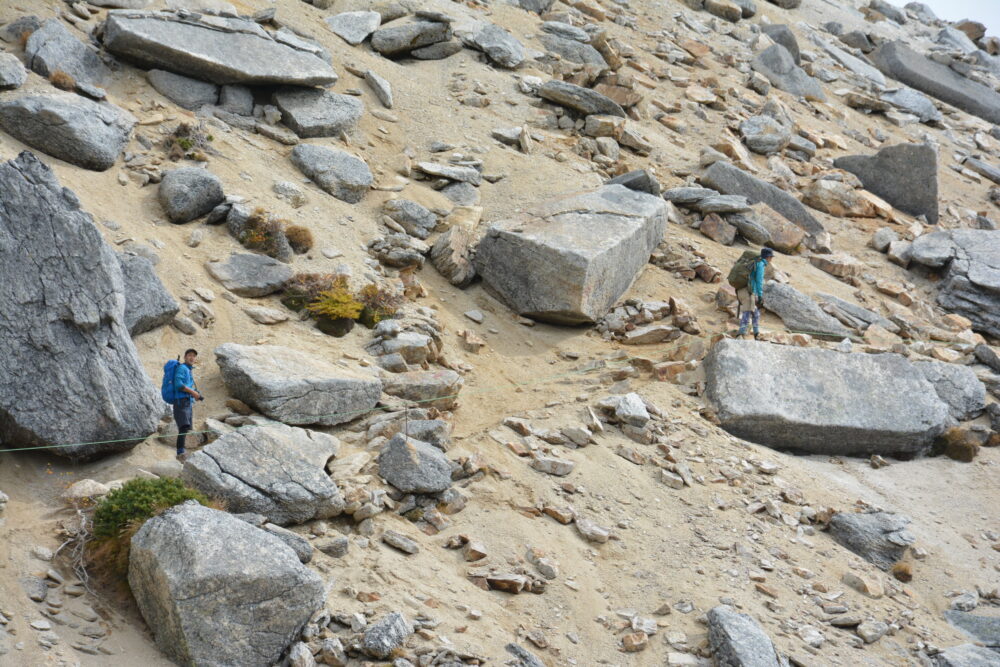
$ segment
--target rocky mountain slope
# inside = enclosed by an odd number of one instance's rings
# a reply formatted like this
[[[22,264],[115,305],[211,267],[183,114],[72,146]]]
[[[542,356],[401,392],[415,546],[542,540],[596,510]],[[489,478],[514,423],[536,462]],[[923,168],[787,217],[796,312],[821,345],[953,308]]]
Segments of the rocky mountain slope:
[[[1000,525],[996,516],[1000,375],[1000,43],[973,21],[945,25],[918,3],[733,0],[537,0],[410,3],[372,0],[14,0],[0,4],[0,342],[0,664],[23,665],[741,665],[1000,665]],[[127,597],[80,579],[72,554],[92,503],[133,477],[178,477],[217,500],[217,509],[182,504],[147,522],[133,540]],[[190,347],[199,350],[195,446],[185,462],[174,460],[173,425],[156,391],[164,363]],[[731,340],[738,308],[725,274],[743,251],[767,245],[776,251],[765,292],[761,340]],[[338,319],[356,292],[371,304]],[[399,307],[376,325],[379,304]]]

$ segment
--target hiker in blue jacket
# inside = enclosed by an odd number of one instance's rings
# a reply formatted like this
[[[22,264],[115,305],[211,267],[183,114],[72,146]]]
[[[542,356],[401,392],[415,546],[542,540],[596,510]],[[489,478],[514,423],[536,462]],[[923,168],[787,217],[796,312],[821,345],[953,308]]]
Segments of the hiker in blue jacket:
[[[184,362],[176,366],[173,382],[175,395],[179,397],[173,405],[173,414],[178,430],[176,445],[177,458],[183,463],[186,458],[185,442],[187,433],[191,432],[193,419],[193,404],[195,400],[202,400],[202,395],[197,391],[193,376],[193,370],[198,352],[193,349],[187,349],[184,354]]]
[[[759,307],[763,305],[763,290],[766,266],[773,256],[773,250],[765,247],[760,251],[760,256],[754,263],[749,275],[747,286],[736,291],[742,313],[739,330],[737,335],[742,336],[746,334],[749,322],[752,317],[754,338],[759,338]]]

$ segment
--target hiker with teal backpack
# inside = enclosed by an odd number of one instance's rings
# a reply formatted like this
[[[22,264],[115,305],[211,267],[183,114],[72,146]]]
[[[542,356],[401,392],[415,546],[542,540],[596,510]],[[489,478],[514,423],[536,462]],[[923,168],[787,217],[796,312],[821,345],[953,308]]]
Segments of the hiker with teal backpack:
[[[739,306],[740,318],[740,325],[737,336],[741,337],[745,335],[751,319],[753,326],[753,334],[755,339],[759,339],[759,321],[760,313],[759,309],[763,304],[763,290],[766,268],[773,255],[773,250],[765,247],[760,251],[759,255],[753,251],[745,251],[733,267],[728,277],[729,283],[735,288]]]
[[[193,368],[198,352],[193,349],[187,349],[184,354],[184,361],[170,360],[165,364],[161,391],[161,395],[164,401],[172,405],[174,418],[177,425],[178,433],[176,444],[177,459],[183,463],[186,458],[185,440],[187,434],[192,430],[193,416],[193,404],[195,400],[199,401],[203,400],[203,396],[197,391],[193,376]]]

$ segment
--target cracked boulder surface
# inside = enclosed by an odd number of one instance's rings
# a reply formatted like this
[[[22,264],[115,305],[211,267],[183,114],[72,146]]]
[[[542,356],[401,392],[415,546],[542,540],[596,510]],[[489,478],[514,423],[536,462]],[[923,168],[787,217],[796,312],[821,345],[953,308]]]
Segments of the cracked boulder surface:
[[[126,326],[124,278],[118,255],[108,246],[72,191],[60,186],[53,172],[30,152],[22,152],[16,159],[0,164],[0,302],[0,314],[16,313],[16,317],[0,317],[0,417],[0,444],[6,447],[55,446],[52,453],[82,461],[129,449],[154,432],[164,404],[145,372]]]
[[[184,465],[181,478],[211,497],[223,499],[229,512],[261,514],[273,523],[280,525],[298,524],[315,519],[323,519],[339,515],[345,506],[338,487],[325,471],[325,464],[339,452],[339,441],[331,435],[275,423],[270,425],[245,427],[226,434],[191,456]]]
[[[645,266],[652,251],[663,238],[667,219],[667,206],[661,198],[628,189],[620,185],[607,185],[593,191],[544,202],[525,216],[498,223],[490,228],[478,247],[474,266],[488,287],[520,315],[558,324],[581,324],[595,321],[608,312]]]
[[[917,362],[914,364],[934,387],[940,399],[947,404],[953,417],[959,421],[963,421],[976,418],[986,409],[986,390],[985,386],[970,367],[930,360]]]
[[[319,425],[330,426],[352,421],[374,408],[381,396],[382,384],[379,379],[335,365],[309,354],[285,347],[270,345],[249,346],[227,343],[216,348],[215,353],[224,383],[232,396],[239,399],[273,419],[289,425]]]
[[[324,605],[325,589],[321,577],[301,564],[297,555],[282,540],[231,515],[189,501],[147,521],[131,540],[128,579],[134,598],[160,649],[177,664],[263,666],[277,663],[287,646],[297,637],[313,613]]]
[[[946,268],[944,279],[939,283],[937,301],[946,310],[963,316],[972,321],[974,330],[995,337],[1000,337],[1000,230],[972,230],[966,229],[933,233],[920,236],[915,240],[911,249],[913,262],[932,269]]]

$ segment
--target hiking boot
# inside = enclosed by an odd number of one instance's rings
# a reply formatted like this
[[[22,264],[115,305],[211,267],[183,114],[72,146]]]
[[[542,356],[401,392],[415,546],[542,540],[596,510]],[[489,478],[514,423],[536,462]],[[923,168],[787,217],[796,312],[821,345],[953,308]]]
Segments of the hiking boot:
[[[176,456],[176,460],[182,464],[186,463],[187,457],[187,453],[185,452],[181,452],[183,453],[178,453]]]
[[[759,332],[755,332],[753,335],[755,340],[760,340],[760,334]]]

